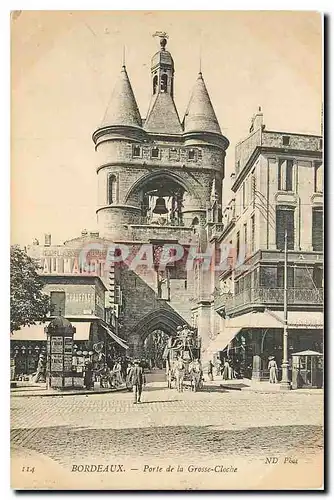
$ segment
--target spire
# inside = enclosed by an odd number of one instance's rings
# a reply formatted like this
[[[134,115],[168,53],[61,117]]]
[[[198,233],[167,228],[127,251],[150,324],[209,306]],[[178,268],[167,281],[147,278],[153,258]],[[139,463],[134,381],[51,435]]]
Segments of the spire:
[[[153,96],[153,100],[145,122],[144,128],[146,131],[165,134],[182,134],[182,128],[173,98],[169,93],[157,93],[156,96]]]
[[[213,132],[211,133],[221,134],[221,131],[205,84],[201,73],[200,71],[195,85],[193,91],[184,119],[184,132]]]
[[[140,114],[126,69],[125,64],[123,64],[121,73],[113,91],[112,95],[102,122],[101,127],[117,125],[141,127],[142,123]]]

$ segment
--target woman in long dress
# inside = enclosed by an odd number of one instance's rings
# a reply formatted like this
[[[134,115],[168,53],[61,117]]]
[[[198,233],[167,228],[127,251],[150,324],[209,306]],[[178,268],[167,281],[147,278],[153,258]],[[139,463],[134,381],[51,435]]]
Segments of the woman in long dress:
[[[274,357],[272,356],[271,356],[267,359],[269,359],[268,367],[269,371],[269,382],[272,383],[277,383],[277,364]]]
[[[223,373],[223,378],[224,380],[228,380],[229,378],[230,366],[228,360],[225,360],[224,364]]]

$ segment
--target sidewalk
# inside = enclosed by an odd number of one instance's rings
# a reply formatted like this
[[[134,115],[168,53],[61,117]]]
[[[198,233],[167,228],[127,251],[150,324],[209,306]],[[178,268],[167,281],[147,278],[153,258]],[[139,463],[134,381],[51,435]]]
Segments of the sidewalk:
[[[274,384],[269,383],[269,381],[255,381],[248,379],[240,379],[224,380],[222,376],[214,376],[214,380],[210,381],[205,377],[204,385],[208,387],[217,387],[222,389],[240,391],[249,391],[263,393],[282,393],[280,386],[280,383]],[[301,389],[295,389],[288,392],[317,395],[324,393],[323,388],[319,389],[312,389],[305,388]]]
[[[17,388],[11,388],[10,395],[11,393],[11,397],[29,397],[36,396],[40,397],[53,396],[64,396],[83,395],[87,395],[109,393],[117,392],[122,391],[127,391],[126,385],[122,384],[119,388],[109,389],[100,388],[99,384],[95,383],[94,389],[89,390],[85,388],[69,389],[62,390],[52,389],[47,389],[45,383],[36,383],[34,384],[26,382],[28,383],[21,383]]]

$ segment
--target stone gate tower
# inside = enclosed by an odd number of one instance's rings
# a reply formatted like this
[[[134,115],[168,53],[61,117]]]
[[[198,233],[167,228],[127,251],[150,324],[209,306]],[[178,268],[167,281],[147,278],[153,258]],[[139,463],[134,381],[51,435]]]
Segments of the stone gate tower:
[[[97,216],[101,235],[115,242],[126,243],[135,248],[144,243],[153,245],[155,251],[164,243],[176,242],[187,248],[194,240],[194,234],[204,234],[208,223],[221,222],[222,184],[224,176],[225,151],[230,143],[221,131],[202,74],[198,75],[186,113],[181,123],[174,101],[174,85],[175,70],[173,58],[166,49],[167,35],[163,32],[160,36],[160,49],[151,59],[151,99],[145,120],[141,117],[127,71],[123,66],[102,123],[92,135],[98,157],[98,199]],[[123,298],[120,310],[123,335],[127,337],[136,352],[140,350],[144,338],[153,328],[161,328],[171,335],[178,324],[191,323],[193,317],[199,314],[201,297],[194,295],[194,281],[183,266],[175,265],[162,274],[157,271],[120,269],[114,273],[111,285],[111,301],[116,300],[113,286],[120,286]]]

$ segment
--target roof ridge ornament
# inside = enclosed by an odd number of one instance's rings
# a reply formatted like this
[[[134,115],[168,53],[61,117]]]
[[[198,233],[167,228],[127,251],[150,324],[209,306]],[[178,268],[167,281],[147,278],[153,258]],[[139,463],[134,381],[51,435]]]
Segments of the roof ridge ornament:
[[[167,44],[167,41],[169,37],[167,33],[162,31],[157,31],[151,36],[155,37],[159,37],[160,38],[160,42],[161,50],[163,50],[164,51]]]

